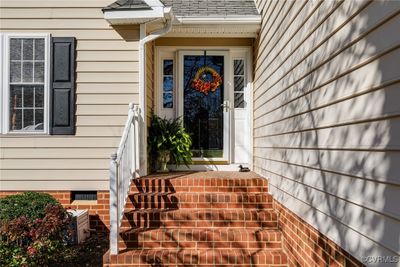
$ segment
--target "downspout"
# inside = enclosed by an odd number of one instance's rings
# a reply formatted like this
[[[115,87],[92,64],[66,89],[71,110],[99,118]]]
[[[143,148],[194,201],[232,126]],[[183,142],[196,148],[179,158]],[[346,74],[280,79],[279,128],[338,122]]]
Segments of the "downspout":
[[[174,16],[170,7],[164,9],[164,18],[166,19],[166,23],[162,29],[152,33],[146,37],[146,29],[145,24],[141,24],[140,27],[139,55],[139,100],[140,114],[142,125],[140,128],[141,133],[140,134],[141,138],[140,147],[140,170],[139,175],[142,176],[147,175],[148,164],[147,163],[147,131],[146,104],[147,100],[146,87],[146,51],[145,47],[147,43],[152,41],[166,34],[170,31],[172,27],[172,23]]]

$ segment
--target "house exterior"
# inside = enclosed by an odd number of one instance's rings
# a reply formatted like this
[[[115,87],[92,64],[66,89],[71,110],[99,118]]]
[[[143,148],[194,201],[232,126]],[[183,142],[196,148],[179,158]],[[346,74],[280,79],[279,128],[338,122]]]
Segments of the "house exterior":
[[[118,149],[128,115],[129,103],[135,104],[137,123],[135,171],[140,177],[148,174],[146,143],[151,111],[165,118],[181,117],[193,137],[194,170],[234,171],[241,163],[266,179],[277,210],[282,215],[280,223],[286,239],[286,249],[292,265],[310,266],[334,250],[344,259],[332,259],[325,264],[334,266],[336,260],[343,265],[400,266],[399,152],[400,110],[399,100],[400,52],[400,3],[396,1],[320,1],[226,0],[221,1],[185,0],[97,0],[41,1],[3,0],[0,4],[1,103],[0,108],[0,196],[26,191],[46,191],[58,198],[66,207],[90,209],[93,228],[107,232],[114,217],[110,210],[110,155]],[[314,247],[305,244],[305,234],[315,231],[319,238]],[[204,85],[203,75],[208,75],[209,87]]]

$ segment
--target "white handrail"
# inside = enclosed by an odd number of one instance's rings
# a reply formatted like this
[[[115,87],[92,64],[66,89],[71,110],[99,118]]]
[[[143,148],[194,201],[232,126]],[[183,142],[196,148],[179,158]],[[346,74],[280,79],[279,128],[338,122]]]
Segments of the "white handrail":
[[[124,212],[124,209],[130,189],[130,183],[132,178],[136,178],[136,174],[138,173],[139,161],[138,137],[139,129],[138,124],[139,110],[138,106],[131,103],[129,106],[128,116],[117,152],[111,155],[110,172],[110,255],[118,255],[118,243],[119,231]]]

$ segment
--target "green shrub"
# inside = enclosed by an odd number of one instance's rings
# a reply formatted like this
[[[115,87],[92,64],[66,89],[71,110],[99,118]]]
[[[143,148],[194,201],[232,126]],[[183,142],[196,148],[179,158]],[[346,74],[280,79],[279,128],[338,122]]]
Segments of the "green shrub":
[[[59,202],[50,195],[45,193],[29,192],[23,192],[25,193],[8,196],[0,200],[0,221],[5,220],[9,221],[18,217],[25,216],[28,220],[41,219],[45,216],[45,209],[48,204],[59,205]]]
[[[47,194],[30,192],[18,195],[10,196],[0,200],[0,209],[1,213],[0,226],[0,266],[48,266],[48,263],[60,256],[66,245],[66,241],[70,219],[69,215],[61,205],[54,198]]]

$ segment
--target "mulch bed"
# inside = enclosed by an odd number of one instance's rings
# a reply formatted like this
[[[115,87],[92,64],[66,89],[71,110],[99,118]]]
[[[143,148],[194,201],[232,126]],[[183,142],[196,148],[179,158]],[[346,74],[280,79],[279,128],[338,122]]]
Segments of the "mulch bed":
[[[68,247],[59,258],[59,261],[50,265],[56,267],[84,267],[88,266],[92,267],[103,266],[103,256],[109,248],[109,244],[108,235],[101,233],[91,233],[91,235],[85,242],[81,244]]]

